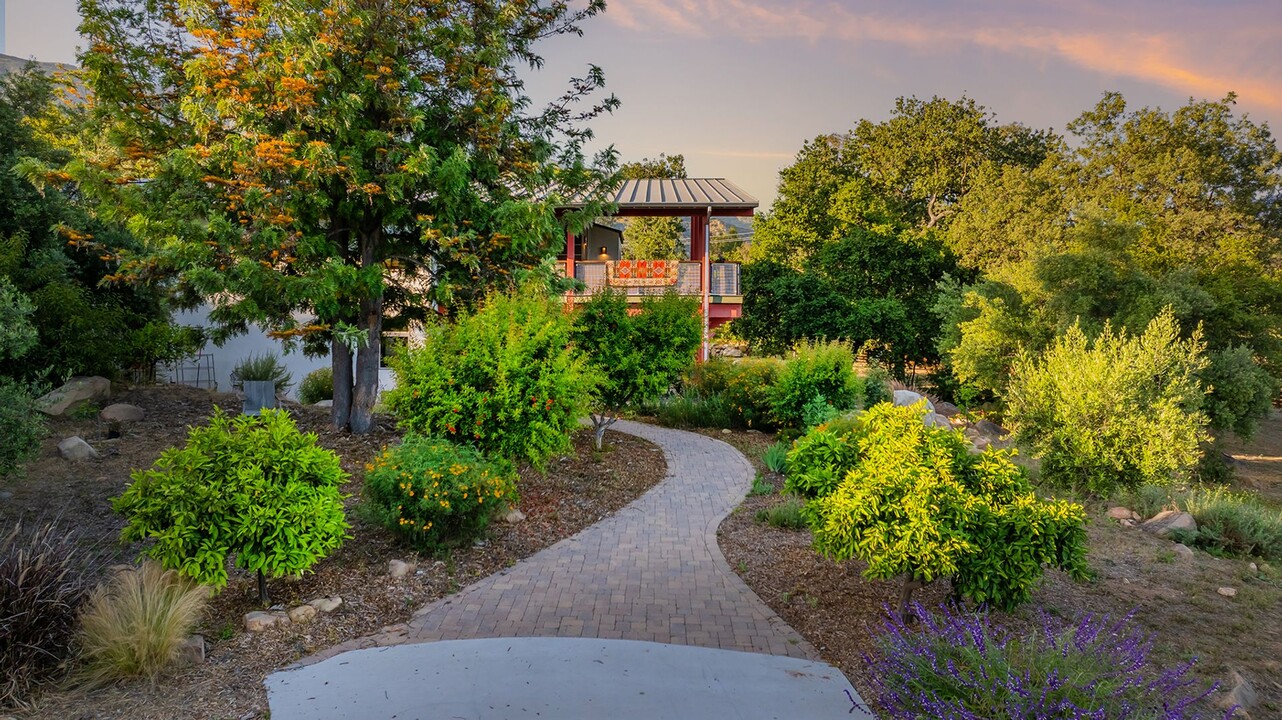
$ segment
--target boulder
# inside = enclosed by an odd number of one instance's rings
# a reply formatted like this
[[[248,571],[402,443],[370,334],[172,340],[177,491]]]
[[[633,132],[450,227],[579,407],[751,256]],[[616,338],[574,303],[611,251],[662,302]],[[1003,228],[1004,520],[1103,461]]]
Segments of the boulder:
[[[513,508],[504,514],[502,518],[504,522],[514,524],[525,520],[526,516],[519,509]]]
[[[1178,543],[1174,546],[1173,550],[1177,559],[1185,560],[1186,559],[1192,559],[1195,555],[1195,551],[1182,543]]]
[[[975,431],[987,437],[995,439],[1004,437],[1009,434],[1009,431],[997,424],[988,420],[981,420],[973,426]]]
[[[909,390],[893,390],[893,404],[896,406],[911,406],[924,401],[927,413],[933,413],[935,409],[934,405],[930,401],[920,394]]]
[[[259,632],[278,625],[287,625],[291,622],[286,612],[273,610],[271,611],[254,611],[247,613],[244,617],[245,629],[250,632]]]
[[[102,420],[114,423],[124,424],[142,421],[145,417],[145,411],[141,408],[134,405],[123,403],[117,403],[106,406],[99,415]]]
[[[333,404],[333,399],[324,399],[326,400],[321,400],[313,404],[312,407],[323,408],[332,408]]]
[[[1232,598],[1236,596],[1237,592],[1236,588],[1230,587],[1220,587],[1217,589],[1217,593],[1225,597]]]
[[[412,562],[408,562],[396,559],[394,559],[388,562],[388,574],[394,578],[402,578],[414,572],[416,568],[416,564]]]
[[[205,660],[205,640],[202,635],[197,634],[189,636],[179,644],[175,661],[180,665],[194,665],[203,663]]]
[[[110,396],[110,380],[99,376],[75,377],[59,388],[39,398],[37,404],[41,412],[53,417],[61,417],[85,405],[104,401]]]
[[[1235,705],[1244,710],[1248,711],[1258,703],[1258,695],[1249,681],[1239,672],[1235,670],[1230,673],[1227,685],[1229,689],[1226,695],[1220,702],[1221,706],[1226,708]]]
[[[1198,528],[1195,520],[1190,513],[1167,510],[1160,513],[1143,523],[1142,528],[1156,534],[1161,537],[1169,537],[1173,532],[1180,531],[1196,532]]]
[[[960,409],[952,403],[945,402],[942,402],[934,404],[934,412],[945,417],[950,418],[960,414]]]
[[[1117,520],[1140,520],[1139,514],[1128,508],[1119,506],[1110,508],[1107,512],[1107,517]]]
[[[331,613],[343,604],[341,597],[335,596],[319,598],[311,600],[306,603],[322,613]]]
[[[317,616],[318,609],[309,604],[303,604],[288,610],[287,615],[291,623],[302,624],[309,622]]]
[[[90,459],[95,459],[100,456],[95,449],[84,440],[78,436],[71,436],[59,442],[58,447],[59,455],[65,459],[71,461],[78,461]]]
[[[923,418],[923,424],[927,427],[938,427],[947,429],[951,429],[952,425],[946,416],[936,413],[927,413]]]

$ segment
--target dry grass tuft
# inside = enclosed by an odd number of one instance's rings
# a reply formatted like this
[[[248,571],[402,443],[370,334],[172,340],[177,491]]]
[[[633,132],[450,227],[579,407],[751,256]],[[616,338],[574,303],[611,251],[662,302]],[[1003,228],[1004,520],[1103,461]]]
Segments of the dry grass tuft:
[[[208,587],[197,585],[152,561],[146,561],[140,568],[122,570],[93,592],[81,616],[80,645],[85,664],[80,679],[92,687],[122,679],[143,677],[152,680],[175,660],[182,642],[199,622],[209,595]]]

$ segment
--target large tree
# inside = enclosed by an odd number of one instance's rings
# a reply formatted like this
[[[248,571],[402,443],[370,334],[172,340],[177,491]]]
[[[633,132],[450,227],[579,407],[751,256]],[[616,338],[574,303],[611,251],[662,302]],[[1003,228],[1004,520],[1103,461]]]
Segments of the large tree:
[[[81,56],[95,120],[82,160],[67,167],[83,188],[128,221],[148,244],[143,252],[125,255],[122,279],[167,282],[186,303],[212,302],[211,317],[228,333],[259,323],[285,339],[328,332],[334,377],[333,423],[359,433],[369,429],[377,388],[382,322],[388,312],[407,316],[471,305],[497,286],[510,286],[529,274],[553,275],[551,263],[566,225],[579,230],[602,210],[598,202],[558,219],[554,210],[563,196],[607,186],[614,160],[612,148],[588,163],[581,148],[590,135],[583,122],[617,104],[613,97],[580,106],[604,84],[598,67],[571,81],[563,96],[534,112],[521,73],[542,65],[534,45],[551,36],[580,33],[580,23],[605,9],[601,0],[573,9],[560,1],[524,0],[79,0],[87,49]]]
[[[745,307],[737,329],[757,346],[775,351],[799,339],[821,337],[847,339],[897,370],[935,358],[934,338],[939,323],[931,312],[938,282],[958,268],[944,244],[944,233],[962,200],[983,176],[1007,166],[1036,166],[1060,142],[1052,134],[1015,125],[998,125],[991,114],[968,98],[959,100],[900,98],[887,122],[862,121],[846,136],[822,136],[805,145],[793,165],[780,172],[779,196],[771,210],[754,221],[754,239],[744,276]]]
[[[623,255],[628,258],[639,259],[682,259],[680,244],[683,233],[682,219],[677,217],[636,217],[624,219]],[[679,154],[669,156],[661,153],[657,158],[625,163],[620,168],[620,176],[625,179],[681,179],[687,177],[683,155]]]

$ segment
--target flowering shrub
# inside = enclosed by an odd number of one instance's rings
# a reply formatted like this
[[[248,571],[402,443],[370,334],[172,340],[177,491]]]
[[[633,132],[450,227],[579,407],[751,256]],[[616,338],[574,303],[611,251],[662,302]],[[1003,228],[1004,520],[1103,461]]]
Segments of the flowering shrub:
[[[1060,568],[1079,578],[1085,576],[1085,510],[1074,503],[1038,500],[1022,470],[1010,460],[1012,452],[987,450],[974,455],[959,431],[922,425],[924,406],[898,407],[883,402],[860,415],[851,431],[857,445],[857,456],[851,459],[849,446],[834,461],[835,489],[812,500],[808,508],[817,549],[838,561],[856,557],[868,563],[864,576],[877,579],[904,578],[901,612],[905,610],[912,588],[949,576],[956,595],[1008,609],[1028,600],[1046,565]],[[843,476],[844,463],[852,463]],[[790,455],[790,471],[796,467]]]
[[[397,386],[384,395],[385,402],[407,429],[475,447],[490,456],[527,461],[541,468],[551,456],[571,450],[570,434],[585,415],[601,376],[572,344],[572,324],[560,301],[529,290],[511,295],[492,295],[479,312],[459,317],[456,322],[429,327],[422,347],[404,352],[391,360]]]
[[[1041,630],[1022,634],[994,626],[989,615],[956,614],[945,609],[937,616],[916,605],[914,614],[922,620],[920,628],[909,628],[898,615],[891,613],[884,633],[878,640],[879,658],[867,658],[873,693],[888,719],[909,720],[928,718],[955,720],[1187,720],[1204,717],[1195,707],[1214,687],[1197,692],[1194,679],[1188,677],[1193,661],[1170,668],[1154,667],[1149,660],[1151,640],[1131,625],[1129,615],[1119,621],[1088,615],[1071,625],[1043,614]]]
[[[733,371],[727,379],[721,394],[738,426],[746,428],[767,429],[773,426],[771,415],[771,394],[783,365],[782,361],[772,358],[744,359],[733,364]]]
[[[440,439],[428,438],[411,433],[398,445],[388,448],[367,467],[364,487],[368,508],[376,518],[420,549],[430,551],[467,544],[484,532],[493,516],[505,503],[515,505],[517,498],[514,470],[506,460],[486,460],[478,451]]]

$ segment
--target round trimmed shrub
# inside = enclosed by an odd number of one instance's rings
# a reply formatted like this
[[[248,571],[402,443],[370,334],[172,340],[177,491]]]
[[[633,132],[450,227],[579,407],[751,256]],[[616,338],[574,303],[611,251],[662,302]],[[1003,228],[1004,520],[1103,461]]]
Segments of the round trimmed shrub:
[[[364,489],[368,509],[375,518],[421,550],[432,552],[445,548],[466,545],[483,534],[495,514],[505,505],[516,505],[516,474],[508,461],[487,459],[473,448],[457,445],[446,440],[426,437],[410,433],[397,445],[388,447],[367,467]]]
[[[771,411],[775,423],[782,427],[805,428],[806,407],[817,400],[830,406],[837,411],[849,410],[857,406],[861,389],[858,379],[853,371],[854,356],[848,345],[836,341],[824,343],[800,342],[780,370],[770,391]]]
[[[300,384],[298,391],[299,402],[304,405],[311,405],[321,401],[333,399],[333,372],[331,367],[323,367],[308,373]]]
[[[260,575],[260,599],[266,602],[263,578],[301,574],[342,544],[348,530],[340,487],[347,477],[335,452],[318,447],[315,433],[301,434],[287,411],[264,410],[261,416],[228,416],[217,409],[208,426],[191,428],[185,446],[164,451],[151,470],[133,472],[131,483],[112,506],[128,520],[121,537],[126,542],[155,540],[144,552],[167,568],[177,570],[198,583],[218,588],[228,584],[227,559],[234,555],[236,565]]]

